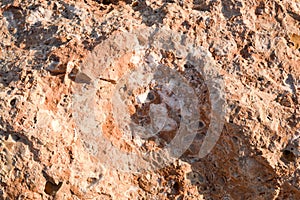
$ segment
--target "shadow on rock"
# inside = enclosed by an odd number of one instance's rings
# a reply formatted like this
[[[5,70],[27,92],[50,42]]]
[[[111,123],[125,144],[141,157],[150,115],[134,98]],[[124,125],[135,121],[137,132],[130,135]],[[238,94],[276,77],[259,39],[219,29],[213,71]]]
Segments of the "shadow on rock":
[[[148,26],[150,27],[155,24],[156,25],[162,24],[163,22],[163,20],[166,16],[167,12],[166,8],[167,2],[164,3],[161,7],[154,9],[146,4],[146,1],[138,1],[134,6],[134,10],[135,10],[141,13],[142,17],[142,22]]]
[[[0,127],[2,127],[0,130],[0,139],[3,141],[8,140],[9,137],[11,137],[13,141],[18,142],[20,142],[27,146],[28,146],[28,148],[31,152],[33,155],[33,159],[37,162],[39,162],[40,161],[39,156],[39,150],[35,148],[33,143],[26,135],[26,134],[20,132],[16,132],[12,126],[4,120],[2,119],[4,118],[0,117]]]
[[[205,199],[273,199],[276,195],[276,193],[280,187],[280,179],[273,168],[270,165],[258,152],[251,149],[248,139],[243,136],[243,127],[228,122],[224,127],[222,134],[212,151],[206,156],[198,160],[190,160],[185,158],[181,158],[192,165],[192,171],[186,175],[192,184],[197,186],[199,194],[203,195]]]
[[[41,22],[37,22],[30,26],[26,21],[26,12],[22,9],[18,7],[13,6],[9,6],[3,11],[3,15],[6,19],[8,23],[8,29],[11,34],[15,37],[17,46],[27,49],[30,49],[40,45],[59,46],[63,43],[58,39],[52,36],[58,31],[58,26],[51,25],[46,28],[42,26]]]

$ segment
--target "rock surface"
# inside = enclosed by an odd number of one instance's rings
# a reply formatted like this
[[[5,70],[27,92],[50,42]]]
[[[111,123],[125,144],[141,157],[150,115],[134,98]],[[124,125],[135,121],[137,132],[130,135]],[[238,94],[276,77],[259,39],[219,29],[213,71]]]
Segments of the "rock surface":
[[[41,0],[27,1],[2,0],[0,4],[0,150],[0,199],[296,199],[300,199],[300,67],[300,2],[296,0],[249,1],[227,0],[206,0],[108,1],[85,0],[45,1]],[[126,155],[135,152],[158,152],[174,139],[178,130],[186,119],[199,121],[199,125],[191,144],[181,156],[173,156],[173,152],[160,158],[172,161],[163,166],[139,171],[118,169],[115,161],[104,159],[103,152],[111,150],[103,147],[106,140]],[[119,101],[115,101],[114,90],[126,82],[125,74],[139,67],[140,63],[159,65],[158,71],[165,69],[166,75],[156,77],[157,82],[143,87],[129,87],[131,92]],[[217,124],[222,124],[222,129],[216,137],[216,143],[206,156],[199,156],[200,148],[209,132]],[[144,133],[132,136],[130,131],[124,131],[127,124],[149,125],[149,120],[153,125],[148,135]],[[197,102],[190,112],[185,112],[186,97],[184,87],[194,89]],[[75,96],[93,87],[95,104],[81,103]],[[126,100],[130,117],[124,121],[125,114],[117,105]],[[214,102],[219,102],[213,94],[220,90],[225,104],[218,108]],[[89,132],[89,126],[84,126],[90,119],[101,128],[95,132]],[[215,75],[213,79],[208,79],[203,70],[208,62],[213,63],[207,72]],[[157,30],[169,30],[170,36],[156,37]],[[201,49],[198,60],[189,55],[193,49]],[[113,38],[130,34],[137,36],[118,41]],[[134,41],[146,48],[139,52],[133,47]],[[219,116],[222,109],[226,115],[217,122],[213,116]],[[177,114],[184,112],[187,116],[197,110],[191,119]],[[222,80],[218,87],[213,84],[216,79]],[[125,160],[119,159],[120,166],[126,166]],[[156,159],[141,157],[148,163]],[[178,90],[171,85],[182,83]],[[136,168],[141,166],[139,162],[132,162]],[[175,83],[167,77],[177,77]],[[151,135],[155,130],[160,130],[158,134]],[[87,112],[82,105],[88,105]],[[103,133],[103,140],[97,136]],[[115,41],[115,45],[108,42]],[[139,34],[144,31],[149,33]]]

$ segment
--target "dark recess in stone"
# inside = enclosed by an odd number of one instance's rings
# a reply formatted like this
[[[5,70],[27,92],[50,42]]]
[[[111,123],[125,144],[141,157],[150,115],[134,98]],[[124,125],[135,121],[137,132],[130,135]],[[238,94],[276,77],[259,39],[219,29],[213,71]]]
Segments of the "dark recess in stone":
[[[44,192],[49,195],[55,195],[55,193],[59,190],[62,185],[62,182],[60,182],[57,184],[50,182],[52,181],[47,181],[45,185],[45,187]]]
[[[292,152],[288,150],[283,150],[282,157],[281,156],[282,160],[282,161],[286,162],[284,163],[294,162],[296,158],[293,152]]]

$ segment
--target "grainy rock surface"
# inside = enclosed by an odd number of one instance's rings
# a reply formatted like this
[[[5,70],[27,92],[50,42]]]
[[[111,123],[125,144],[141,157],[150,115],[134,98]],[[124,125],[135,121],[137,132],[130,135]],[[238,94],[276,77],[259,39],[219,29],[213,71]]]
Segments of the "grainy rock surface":
[[[300,62],[300,2],[296,0],[245,1],[231,0],[174,0],[138,1],[80,0],[51,1],[35,0],[30,1],[4,0],[0,2],[0,178],[0,199],[264,199],[300,199]],[[132,67],[130,49],[124,52],[101,48],[104,43],[120,33],[132,33],[137,30],[149,30],[166,29],[186,36],[194,47],[201,47],[213,61],[219,77],[223,80],[223,88],[226,105],[225,110],[224,125],[216,144],[209,154],[199,159],[191,159],[190,155],[197,152],[210,122],[211,108],[206,105],[214,101],[208,95],[196,92],[202,107],[197,108],[201,114],[203,130],[183,155],[162,168],[137,173],[130,171],[123,171],[103,164],[100,157],[90,151],[94,142],[83,137],[74,113],[74,97],[78,85],[89,85],[90,76],[77,76],[91,60],[91,52],[112,52],[119,55],[119,60],[115,62],[116,73],[107,73],[109,77],[102,77],[104,92],[98,94],[100,99],[109,94],[111,85],[117,84],[121,76]],[[181,60],[169,51],[164,52],[159,49],[155,52],[161,56],[159,62],[181,74],[196,91],[199,84],[206,91],[202,76],[186,65],[181,64]],[[103,110],[108,116],[103,126],[104,136],[124,152],[131,152],[133,143],[127,143],[120,140],[122,133],[115,130],[113,122],[109,117],[112,108],[108,102],[107,107],[102,104]],[[159,136],[160,143],[155,143],[152,147],[159,148],[172,138],[173,130],[178,120],[175,115],[170,118],[171,107],[159,107],[162,102],[153,102],[156,106],[143,107],[140,111],[154,109],[170,117],[168,123],[171,128],[165,129]],[[137,122],[138,103],[132,100],[132,120]],[[150,87],[135,91],[134,95],[140,101],[144,101],[142,96]],[[141,151],[148,150],[155,139],[144,142],[145,149],[137,149]],[[100,147],[96,145],[98,151],[106,151]],[[95,72],[99,77],[104,74]]]

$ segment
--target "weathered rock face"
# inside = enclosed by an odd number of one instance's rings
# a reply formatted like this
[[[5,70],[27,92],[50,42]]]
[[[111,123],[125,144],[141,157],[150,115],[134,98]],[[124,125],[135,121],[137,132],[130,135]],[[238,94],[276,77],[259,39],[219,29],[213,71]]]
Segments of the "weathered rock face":
[[[300,199],[300,105],[300,71],[299,67],[300,25],[300,2],[296,0],[282,1],[232,1],[228,0],[204,1],[91,1],[13,1],[5,0],[0,3],[1,48],[0,53],[0,199]]]

